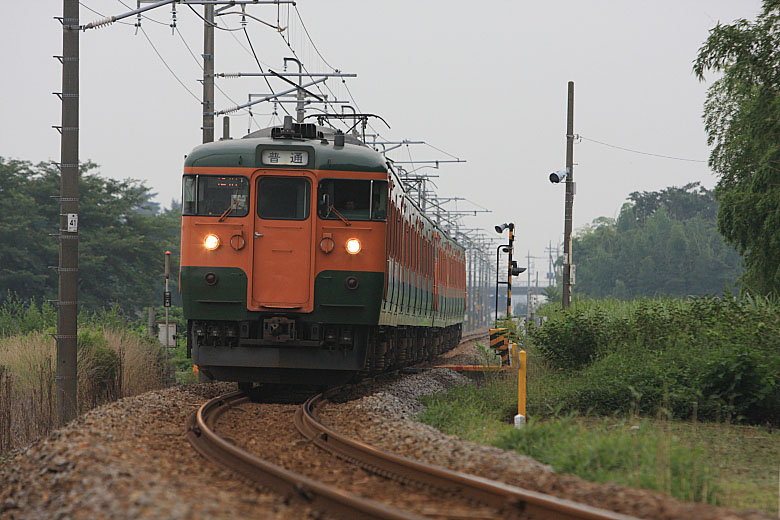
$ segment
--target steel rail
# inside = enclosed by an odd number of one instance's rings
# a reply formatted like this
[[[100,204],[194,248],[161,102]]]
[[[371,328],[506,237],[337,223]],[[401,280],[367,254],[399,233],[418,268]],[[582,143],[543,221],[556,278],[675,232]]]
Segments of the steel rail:
[[[605,510],[480,477],[454,471],[390,453],[350,438],[321,423],[315,414],[316,407],[328,402],[322,393],[306,401],[296,412],[295,423],[301,433],[316,445],[344,459],[357,464],[369,471],[385,476],[394,475],[403,481],[410,480],[500,508],[508,514],[526,513],[534,518],[564,520],[636,520],[632,517]]]
[[[193,447],[204,457],[244,476],[280,494],[300,499],[307,504],[320,509],[329,511],[346,518],[364,518],[388,520],[414,519],[421,520],[425,518],[387,505],[346,492],[338,488],[321,483],[260,458],[238,447],[222,438],[214,432],[214,425],[218,417],[230,408],[250,400],[243,392],[234,392],[213,399],[202,405],[189,419],[186,436]]]

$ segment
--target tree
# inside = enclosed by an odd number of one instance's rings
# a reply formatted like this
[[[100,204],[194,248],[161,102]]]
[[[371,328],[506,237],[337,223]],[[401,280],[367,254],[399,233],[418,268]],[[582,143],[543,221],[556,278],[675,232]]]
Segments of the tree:
[[[632,193],[616,220],[602,217],[595,219],[592,225],[578,231],[573,243],[574,257],[577,261],[577,281],[576,292],[592,297],[614,297],[624,299],[640,296],[671,295],[677,296],[719,294],[728,285],[733,285],[740,272],[740,258],[736,251],[725,244],[716,227],[717,204],[713,192],[702,187],[696,182],[680,188],[672,187],[656,192]]]
[[[178,258],[180,213],[176,208],[159,212],[150,189],[141,182],[133,180],[120,181],[101,177],[94,170],[98,167],[92,163],[81,164],[79,187],[79,297],[81,305],[92,309],[117,305],[129,313],[160,301],[162,288],[163,252],[171,249],[174,259]],[[6,160],[0,157],[0,245],[0,295],[10,291],[25,299],[55,299],[57,294],[57,272],[46,267],[58,264],[58,245],[55,237],[48,235],[56,232],[59,222],[59,205],[50,196],[59,192],[59,170],[52,162],[35,164],[24,161]]]
[[[744,258],[745,271],[742,280],[746,289],[763,294],[780,295],[780,230],[780,52],[780,0],[764,0],[762,11],[754,22],[740,19],[729,25],[716,24],[699,52],[692,69],[701,81],[706,72],[717,72],[723,75],[709,87],[704,107],[705,127],[712,150],[708,163],[719,176],[716,193],[719,204],[718,227],[728,242],[736,246]]]

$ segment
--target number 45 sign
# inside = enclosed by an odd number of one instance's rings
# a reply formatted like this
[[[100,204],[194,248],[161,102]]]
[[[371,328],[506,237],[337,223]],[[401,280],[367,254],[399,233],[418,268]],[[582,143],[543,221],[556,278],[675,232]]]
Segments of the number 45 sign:
[[[78,231],[78,214],[72,213],[74,214],[67,214],[67,232],[74,233]]]

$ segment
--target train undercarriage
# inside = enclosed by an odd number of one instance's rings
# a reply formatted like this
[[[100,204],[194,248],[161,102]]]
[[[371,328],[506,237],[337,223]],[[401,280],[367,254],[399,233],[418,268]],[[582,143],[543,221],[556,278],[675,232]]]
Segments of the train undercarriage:
[[[333,324],[302,323],[284,319],[269,318],[259,322],[238,322],[193,320],[188,323],[188,350],[197,366],[200,381],[236,381],[242,387],[257,383],[338,385],[364,377],[430,360],[458,345],[462,332],[460,324],[440,328],[428,327],[399,327]]]

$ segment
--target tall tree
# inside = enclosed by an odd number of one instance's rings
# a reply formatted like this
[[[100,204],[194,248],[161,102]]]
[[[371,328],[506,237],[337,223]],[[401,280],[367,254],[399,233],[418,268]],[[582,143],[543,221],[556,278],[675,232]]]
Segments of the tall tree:
[[[713,146],[709,162],[720,178],[715,192],[719,201],[718,226],[728,242],[736,246],[744,257],[745,273],[742,280],[747,289],[764,294],[780,294],[780,181],[780,52],[780,0],[764,0],[762,11],[754,22],[740,19],[729,25],[716,24],[694,61],[694,71],[701,81],[707,71],[722,74],[709,88],[704,108],[705,127],[708,135],[708,143]]]
[[[118,305],[130,313],[144,306],[159,304],[161,298],[164,251],[169,249],[178,259],[180,214],[175,208],[159,212],[150,189],[140,182],[133,180],[120,181],[102,177],[95,172],[96,165],[88,163],[81,165],[79,217],[80,248],[79,271],[79,296],[81,305],[91,308]],[[25,299],[52,299],[56,297],[56,272],[46,267],[57,265],[57,242],[48,234],[55,233],[59,222],[58,207],[49,196],[59,191],[59,171],[54,163],[31,164],[25,161],[6,160],[0,157],[0,248],[0,298],[10,291]]]
[[[734,249],[726,245],[716,228],[717,203],[712,191],[704,189],[697,183],[692,183],[681,188],[671,187],[658,192],[632,193],[622,208],[617,220],[603,217],[594,220],[592,225],[578,232],[573,245],[577,262],[577,292],[593,297],[632,298],[638,296],[671,295],[677,296],[719,294],[728,285],[733,285],[740,272],[740,257]]]

